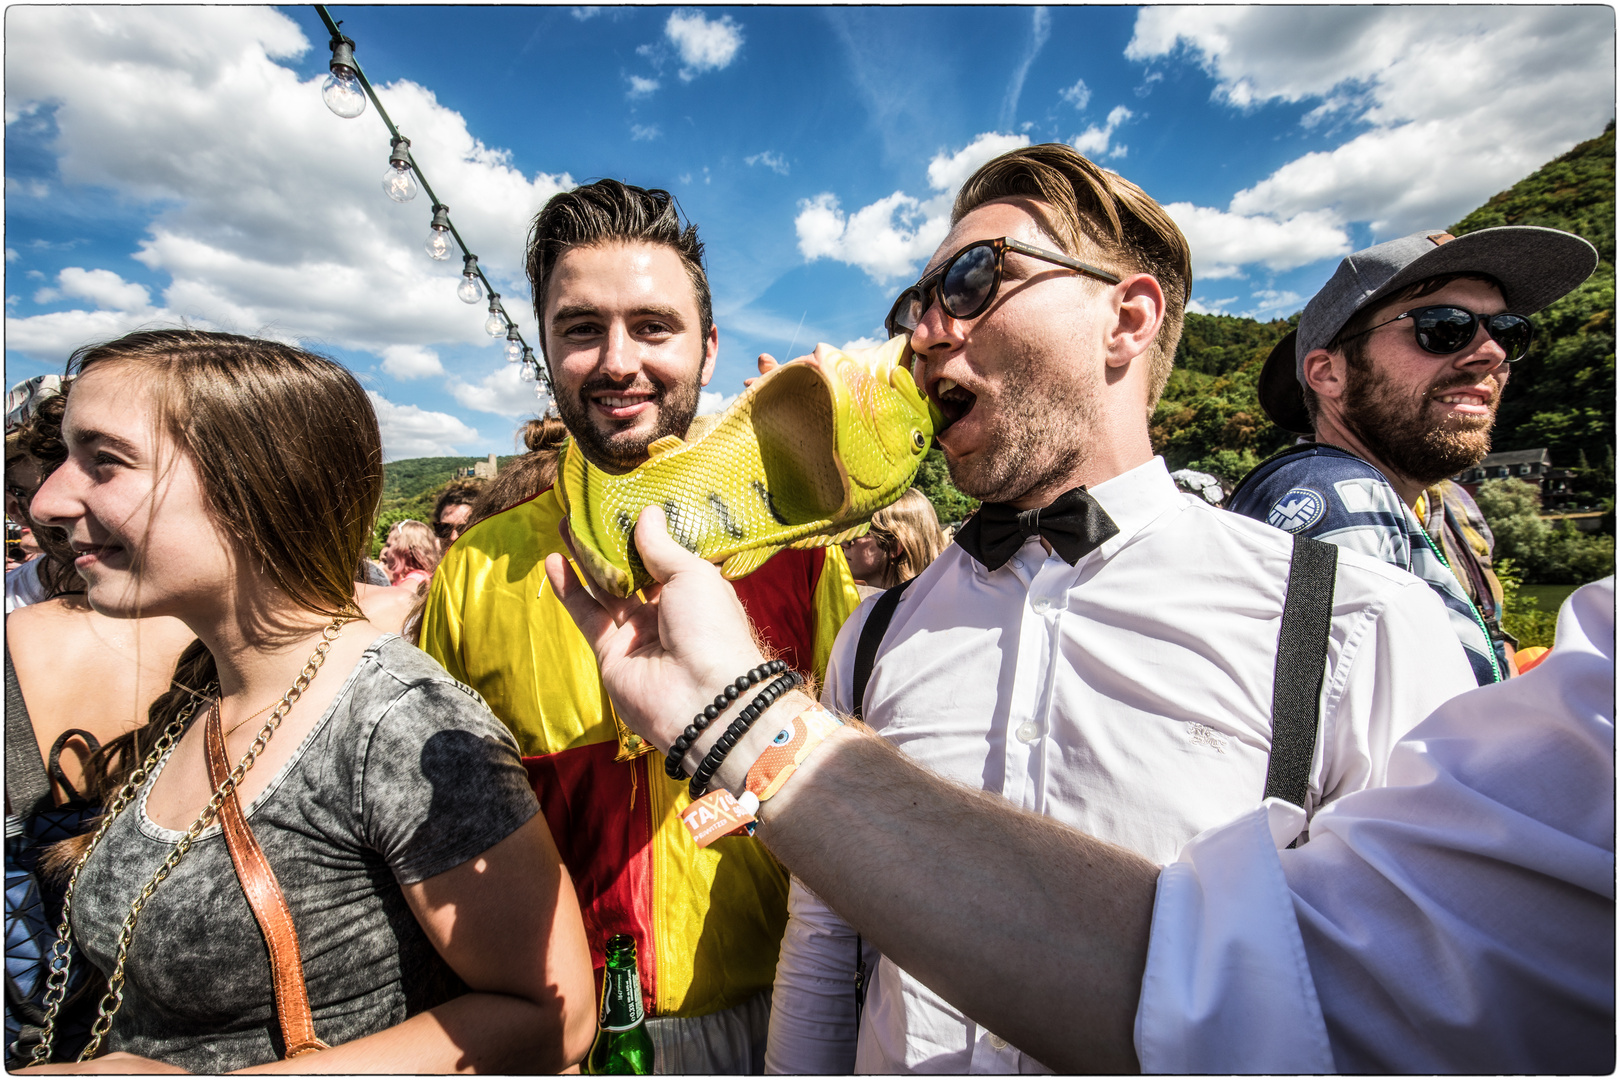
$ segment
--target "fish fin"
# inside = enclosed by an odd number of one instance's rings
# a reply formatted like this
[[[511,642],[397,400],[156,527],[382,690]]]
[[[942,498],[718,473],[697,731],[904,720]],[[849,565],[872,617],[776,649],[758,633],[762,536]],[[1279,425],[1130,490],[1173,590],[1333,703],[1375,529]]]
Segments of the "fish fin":
[[[660,455],[685,446],[685,442],[680,436],[671,434],[655,440],[647,446],[648,457],[656,457]]]
[[[775,546],[769,546],[741,551],[727,558],[721,566],[722,576],[728,580],[736,580],[756,571],[780,549]]]
[[[858,538],[867,534],[870,528],[870,520],[846,530],[833,534],[820,534],[803,538],[788,545],[791,549],[805,549],[833,546]]]

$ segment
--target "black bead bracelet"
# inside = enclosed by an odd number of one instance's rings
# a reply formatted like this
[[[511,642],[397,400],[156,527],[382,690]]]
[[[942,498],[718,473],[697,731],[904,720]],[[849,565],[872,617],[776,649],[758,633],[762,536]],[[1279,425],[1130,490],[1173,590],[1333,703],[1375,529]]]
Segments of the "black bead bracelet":
[[[786,671],[788,664],[780,658],[763,663],[727,685],[711,704],[698,714],[672,745],[666,757],[666,774],[673,780],[683,780],[687,778],[683,763],[684,756],[698,736],[744,692],[761,681]]]
[[[769,684],[750,705],[743,709],[711,748],[697,769],[690,783],[689,794],[694,801],[705,794],[710,780],[726,756],[757,718],[785,693],[803,683],[804,678],[798,671],[789,671]]]

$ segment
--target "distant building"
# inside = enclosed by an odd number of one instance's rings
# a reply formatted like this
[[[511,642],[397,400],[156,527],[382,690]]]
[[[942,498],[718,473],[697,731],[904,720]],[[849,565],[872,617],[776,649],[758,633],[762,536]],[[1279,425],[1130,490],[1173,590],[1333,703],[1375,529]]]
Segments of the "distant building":
[[[1487,455],[1479,464],[1452,477],[1472,495],[1485,480],[1500,479],[1512,477],[1534,485],[1538,489],[1544,508],[1565,501],[1569,498],[1572,470],[1553,468],[1547,448],[1505,451]]]
[[[455,472],[455,479],[467,478],[494,479],[498,473],[497,455],[493,452],[488,455],[487,461],[478,463],[470,467],[458,468]]]

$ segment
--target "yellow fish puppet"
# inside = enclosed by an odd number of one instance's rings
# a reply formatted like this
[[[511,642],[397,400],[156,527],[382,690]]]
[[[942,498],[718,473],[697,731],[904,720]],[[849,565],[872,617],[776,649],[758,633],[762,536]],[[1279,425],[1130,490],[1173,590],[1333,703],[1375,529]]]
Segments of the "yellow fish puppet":
[[[910,485],[928,449],[938,421],[937,407],[918,390],[909,371],[907,337],[896,337],[882,346],[847,353],[822,343],[810,357],[784,364],[756,380],[705,433],[690,444],[672,434],[649,445],[649,460],[628,474],[610,475],[586,461],[574,442],[567,449],[557,484],[580,565],[598,586],[617,597],[627,597],[652,582],[634,548],[632,529],[642,508],[661,504],[672,536],[687,549],[720,566],[728,580],[747,576],[782,548],[827,546],[865,534],[873,514],[897,499]]]

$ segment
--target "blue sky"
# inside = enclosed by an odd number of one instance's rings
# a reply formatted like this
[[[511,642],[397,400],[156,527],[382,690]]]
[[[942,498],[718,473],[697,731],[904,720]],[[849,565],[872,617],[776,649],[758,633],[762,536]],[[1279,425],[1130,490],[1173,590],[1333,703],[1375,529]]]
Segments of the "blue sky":
[[[761,350],[781,356],[880,336],[882,315],[943,238],[951,196],[976,165],[1021,142],[1065,141],[1145,187],[1182,225],[1194,250],[1194,309],[1271,318],[1295,312],[1349,250],[1421,228],[1443,226],[1587,137],[1615,116],[1614,13],[1605,7],[870,7],[614,8],[333,6],[368,76],[531,343],[537,342],[521,260],[526,223],[555,191],[605,175],[672,191],[704,237],[722,347],[709,407],[737,391]],[[516,426],[543,405],[481,328],[486,311],[455,299],[460,261],[433,262],[422,253],[430,201],[394,204],[381,193],[389,137],[374,109],[342,120],[320,103],[328,39],[313,8],[11,7],[6,11],[6,381],[60,369],[72,348],[141,326],[188,324],[299,340],[347,362],[373,392],[390,457],[512,451]]]

